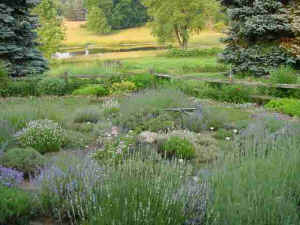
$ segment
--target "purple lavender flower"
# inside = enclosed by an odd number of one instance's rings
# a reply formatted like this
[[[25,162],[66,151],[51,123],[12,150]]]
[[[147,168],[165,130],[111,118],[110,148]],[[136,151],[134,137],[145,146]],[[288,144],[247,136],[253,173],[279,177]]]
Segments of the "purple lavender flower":
[[[16,170],[10,168],[6,168],[0,165],[0,185],[3,185],[9,187],[14,187],[19,185],[23,182],[24,178],[23,177],[23,173]]]

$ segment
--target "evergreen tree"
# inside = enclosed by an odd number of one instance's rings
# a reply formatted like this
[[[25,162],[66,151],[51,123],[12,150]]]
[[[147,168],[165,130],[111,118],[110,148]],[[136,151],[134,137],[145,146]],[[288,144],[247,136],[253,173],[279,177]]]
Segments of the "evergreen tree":
[[[65,37],[65,28],[63,24],[63,18],[59,16],[58,6],[56,4],[53,0],[42,0],[40,4],[33,10],[33,13],[38,15],[40,23],[40,25],[37,30],[38,34],[38,39],[41,44],[40,49],[44,54],[46,58],[50,59],[53,54],[58,51]]]
[[[289,9],[291,8],[291,4],[297,1],[299,6],[299,0],[221,0],[221,2],[227,9],[227,13],[230,19],[230,26],[231,26],[228,37],[224,41],[227,45],[222,57],[225,62],[233,64],[233,73],[248,73],[258,76],[267,75],[269,70],[280,65],[285,65],[289,64],[294,65],[297,63],[297,56],[285,48],[284,47],[284,40],[295,40],[297,34],[291,22]]]
[[[9,74],[13,76],[21,76],[41,74],[47,69],[47,63],[37,48],[38,45],[36,41],[37,35],[34,30],[37,28],[37,21],[36,17],[30,14],[30,10],[37,5],[38,2],[31,0],[1,0],[0,5],[0,60],[3,60],[8,66]]]
[[[38,50],[36,41],[37,35],[34,30],[37,28],[37,21],[36,17],[31,15],[30,11],[38,2],[31,0],[1,0],[0,7],[0,60],[3,60],[8,66],[9,74],[13,76],[21,76],[41,74],[47,69],[47,63]]]

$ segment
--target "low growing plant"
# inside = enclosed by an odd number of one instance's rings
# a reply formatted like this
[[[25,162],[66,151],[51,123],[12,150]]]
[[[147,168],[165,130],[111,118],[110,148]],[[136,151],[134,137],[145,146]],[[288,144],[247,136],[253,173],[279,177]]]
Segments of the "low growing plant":
[[[13,187],[15,187],[19,185],[23,182],[23,173],[18,171],[14,169],[4,167],[0,165],[0,186]]]
[[[296,72],[293,68],[285,66],[282,66],[278,68],[271,71],[270,72],[270,80],[272,84],[296,84],[298,80],[298,78]],[[292,97],[296,95],[297,95],[297,90],[288,89],[272,88],[271,91],[271,95],[272,95],[276,97]]]
[[[127,98],[120,102],[120,110],[119,115],[117,119],[117,123],[125,129],[132,130],[138,129],[141,131],[149,129],[151,130],[151,127],[149,127],[149,122],[156,119],[155,124],[159,123],[158,118],[162,118],[161,122],[165,124],[166,120],[166,116],[162,116],[165,114],[169,114],[167,117],[172,118],[170,121],[175,121],[179,119],[181,115],[177,113],[167,112],[166,109],[171,108],[190,106],[191,102],[182,92],[173,89],[165,88],[166,89],[148,90],[137,94],[128,98]],[[167,127],[170,127],[170,123],[166,123]]]
[[[131,92],[135,91],[137,89],[134,83],[129,81],[123,81],[119,83],[113,83],[111,88],[110,91],[111,94],[120,94],[124,93]]]
[[[300,116],[300,100],[294,99],[273,99],[275,100],[271,100],[268,104],[265,105],[266,108],[275,110],[279,112],[287,114],[293,116]]]
[[[64,80],[59,78],[51,77],[47,77],[39,81],[37,85],[38,91],[41,95],[64,95],[66,92],[66,84]]]
[[[31,148],[24,148],[26,149],[18,148],[13,148],[15,149],[10,149],[4,153],[0,159],[0,164],[8,168],[12,168],[22,172],[26,176],[34,175],[40,169],[45,165],[45,159],[40,153],[35,150]]]
[[[298,145],[288,142],[283,146],[290,145],[288,152],[279,145],[276,146],[283,151],[278,151],[263,158],[247,158],[241,163],[229,160],[225,161],[224,167],[220,168],[212,178],[212,182],[213,198],[209,205],[208,224],[217,225],[223,224],[238,225],[242,224],[253,225],[278,224],[300,224],[299,209],[298,210],[300,197],[299,186],[299,161],[300,157]]]
[[[37,150],[41,153],[54,152],[59,151],[63,143],[64,138],[63,134],[63,130],[59,124],[53,121],[49,120],[34,120],[36,121],[31,121],[27,124],[25,128],[24,128],[16,134],[16,137],[21,146],[26,147],[31,147]]]
[[[31,216],[32,202],[32,197],[30,193],[28,192],[23,191],[16,188],[9,188],[1,185],[1,173],[0,176],[0,200],[1,198],[0,205],[0,224],[19,225],[27,225],[29,224],[29,220]]]
[[[94,85],[90,85],[76,90],[71,94],[76,95],[91,96],[95,96],[99,97],[106,96],[110,93],[109,92],[105,87],[101,85],[96,84]]]
[[[85,122],[97,123],[101,118],[103,113],[101,109],[99,107],[93,106],[95,107],[90,107],[79,109],[74,113],[74,122],[79,123],[87,123]]]
[[[193,144],[186,139],[175,136],[171,136],[171,137],[159,144],[159,152],[164,156],[168,158],[173,158],[175,157],[180,159],[184,159],[188,160],[194,158],[196,154],[195,153],[195,148]]]

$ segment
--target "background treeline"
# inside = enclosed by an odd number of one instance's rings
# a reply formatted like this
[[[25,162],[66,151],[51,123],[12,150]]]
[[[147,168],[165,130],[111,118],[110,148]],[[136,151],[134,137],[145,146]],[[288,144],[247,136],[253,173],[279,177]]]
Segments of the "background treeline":
[[[61,12],[63,16],[67,19],[72,20],[83,20],[83,14],[88,13],[88,17],[92,17],[97,14],[105,18],[98,17],[96,21],[92,21],[92,23],[99,23],[99,19],[106,22],[107,26],[114,30],[129,28],[138,26],[142,25],[146,23],[149,17],[148,18],[146,7],[142,4],[141,0],[60,0],[61,6]]]

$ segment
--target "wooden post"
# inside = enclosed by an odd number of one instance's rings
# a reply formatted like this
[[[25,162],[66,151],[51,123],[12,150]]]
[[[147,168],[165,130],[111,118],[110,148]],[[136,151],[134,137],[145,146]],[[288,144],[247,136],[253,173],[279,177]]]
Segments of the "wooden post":
[[[70,84],[69,83],[68,72],[65,72],[64,75],[64,77],[63,77],[66,85]]]

